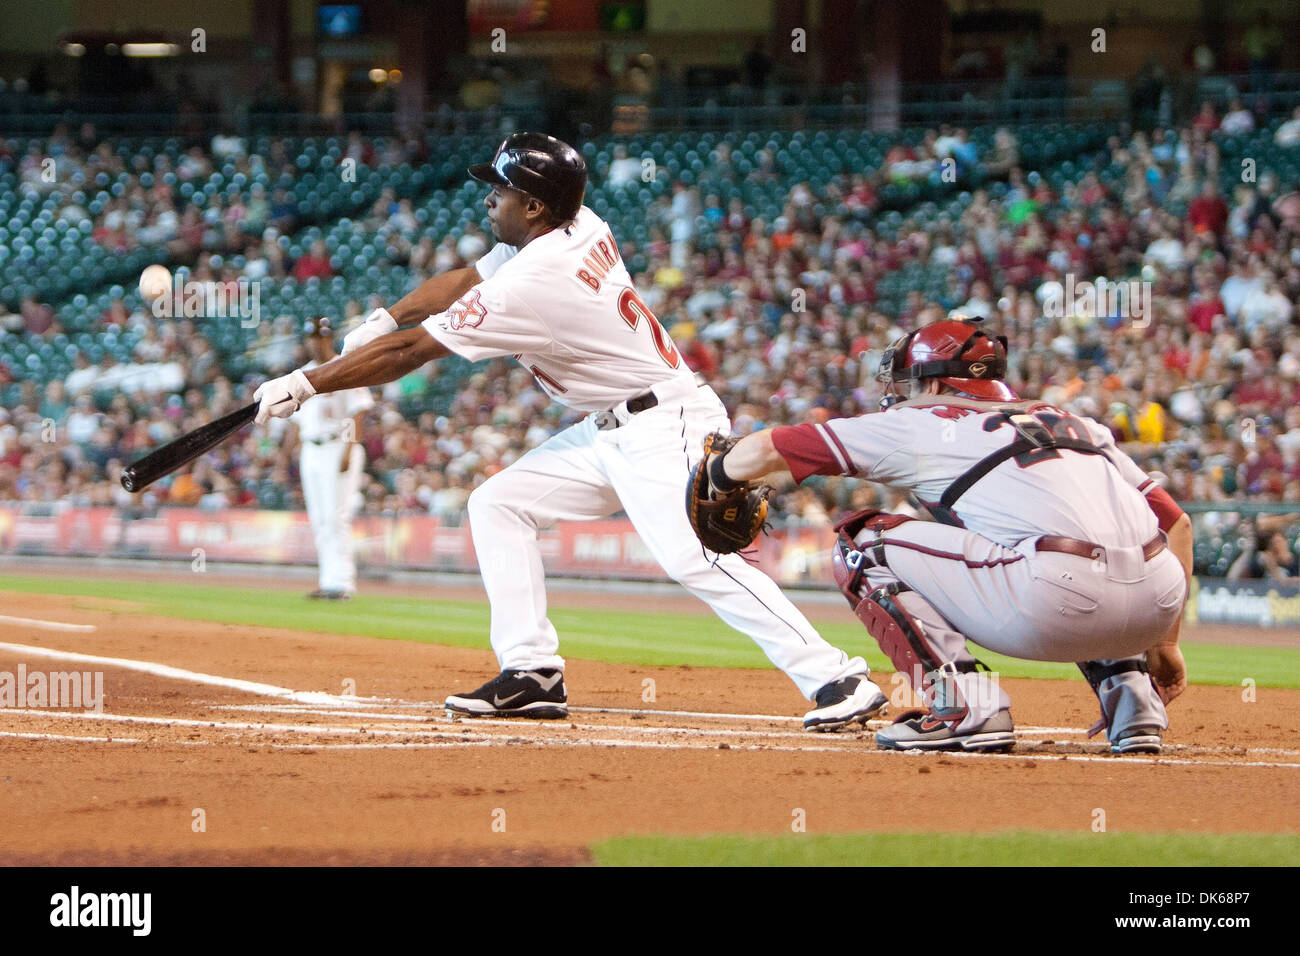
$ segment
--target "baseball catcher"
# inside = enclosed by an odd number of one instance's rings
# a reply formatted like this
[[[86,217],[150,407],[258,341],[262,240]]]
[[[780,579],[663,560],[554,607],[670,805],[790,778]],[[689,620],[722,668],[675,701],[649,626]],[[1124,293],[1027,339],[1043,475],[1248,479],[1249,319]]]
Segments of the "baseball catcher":
[[[1168,494],[1117,447],[1106,427],[1042,402],[1019,399],[1004,381],[1007,344],[969,321],[950,319],[922,327],[895,342],[883,356],[880,377],[889,386],[880,413],[814,424],[778,427],[711,450],[703,465],[714,493],[736,495],[764,474],[788,469],[798,483],[813,474],[856,476],[913,492],[936,521],[866,510],[841,519],[833,559],[836,579],[851,607],[897,668],[923,693],[929,712],[905,715],[875,736],[882,749],[1009,750],[1015,740],[1008,696],[969,651],[967,640],[1002,654],[1033,660],[1076,662],[1099,699],[1103,727],[1114,753],[1159,753],[1168,724],[1165,705],[1185,689],[1185,669],[1178,643],[1181,614],[1190,578],[1192,539],[1190,521]],[[697,469],[690,488],[702,487]]]

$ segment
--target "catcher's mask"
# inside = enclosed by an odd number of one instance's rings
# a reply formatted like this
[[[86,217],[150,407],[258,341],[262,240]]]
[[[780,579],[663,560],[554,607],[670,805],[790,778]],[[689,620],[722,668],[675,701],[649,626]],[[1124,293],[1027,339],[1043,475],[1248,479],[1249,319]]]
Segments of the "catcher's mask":
[[[1007,340],[1005,336],[991,336],[978,327],[979,320],[959,317],[935,322],[912,331],[893,342],[882,356],[877,379],[888,386],[881,402],[882,410],[909,397],[913,386],[922,380],[936,378],[943,384],[971,397],[995,400],[1014,400],[1018,397],[1003,380],[1006,373]],[[907,393],[898,388],[906,383]]]

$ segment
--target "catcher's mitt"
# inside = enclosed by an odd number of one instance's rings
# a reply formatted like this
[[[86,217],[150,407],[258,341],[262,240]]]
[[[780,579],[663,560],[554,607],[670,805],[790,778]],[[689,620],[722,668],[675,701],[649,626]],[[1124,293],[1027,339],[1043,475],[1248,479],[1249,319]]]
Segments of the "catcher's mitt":
[[[728,491],[721,491],[713,485],[709,475],[709,463],[712,456],[726,453],[737,441],[716,432],[705,437],[702,456],[692,471],[686,490],[686,510],[693,529],[706,549],[721,554],[735,553],[751,544],[763,529],[768,511],[767,497],[771,489],[764,485],[754,486],[745,482]]]

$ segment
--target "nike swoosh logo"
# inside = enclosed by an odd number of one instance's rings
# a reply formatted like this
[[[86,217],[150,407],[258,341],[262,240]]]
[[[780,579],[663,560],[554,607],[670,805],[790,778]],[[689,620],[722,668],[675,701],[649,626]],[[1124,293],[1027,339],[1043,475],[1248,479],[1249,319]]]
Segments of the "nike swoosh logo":
[[[525,691],[521,691],[504,698],[494,695],[493,700],[493,705],[498,708],[507,704],[522,695]]]
[[[921,722],[920,727],[921,731],[927,732],[933,730],[946,726],[947,721],[935,720],[931,718],[926,718]]]
[[[529,676],[536,681],[541,686],[543,690],[549,691],[555,687],[562,679],[563,675],[561,671],[557,671],[549,678],[542,678],[538,673],[530,673]]]

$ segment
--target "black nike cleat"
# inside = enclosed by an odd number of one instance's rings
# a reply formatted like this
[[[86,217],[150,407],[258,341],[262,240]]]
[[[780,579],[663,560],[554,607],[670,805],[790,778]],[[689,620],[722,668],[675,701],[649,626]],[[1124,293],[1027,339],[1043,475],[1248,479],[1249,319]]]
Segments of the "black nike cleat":
[[[944,721],[924,712],[912,712],[901,715],[895,723],[877,732],[875,739],[879,748],[889,750],[908,750],[988,752],[1010,750],[1015,744],[1014,726],[1009,710],[1000,710],[977,726],[962,733],[955,732],[953,721]]]
[[[448,716],[480,716],[521,717],[535,719],[556,719],[568,716],[566,689],[562,670],[547,669],[534,671],[506,670],[473,692],[467,694],[448,696],[445,703]]]
[[[816,732],[833,732],[852,727],[855,723],[865,725],[868,720],[885,709],[888,699],[865,674],[850,676],[823,686],[816,694],[814,700],[817,706],[805,714],[803,722],[805,730]]]

